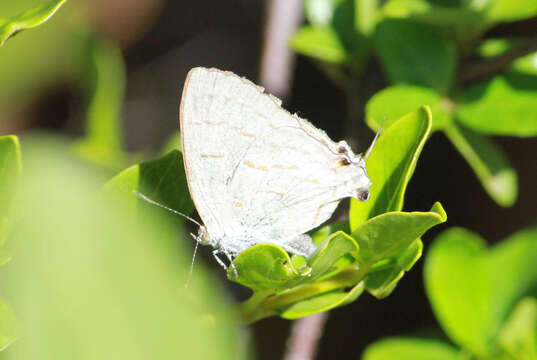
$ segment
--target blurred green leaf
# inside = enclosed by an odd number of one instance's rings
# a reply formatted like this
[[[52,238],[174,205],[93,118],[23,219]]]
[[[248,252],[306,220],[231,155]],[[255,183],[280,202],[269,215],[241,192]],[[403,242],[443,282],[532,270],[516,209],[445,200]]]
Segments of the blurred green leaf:
[[[499,335],[499,342],[515,359],[537,359],[537,300],[534,298],[525,298],[519,302],[506,322]]]
[[[490,344],[498,335],[517,302],[537,287],[537,269],[534,264],[537,253],[537,228],[532,228],[518,232],[491,249],[487,251],[483,239],[468,230],[457,228],[453,228],[439,235],[430,249],[426,260],[424,273],[426,289],[434,311],[445,332],[459,345],[470,349],[476,354],[483,356],[488,353]]]
[[[445,212],[440,203],[436,202],[429,212],[390,212],[379,215],[367,221],[358,227],[351,235],[357,241],[360,251],[354,255],[361,266],[365,266],[369,267],[379,261],[402,255],[416,239],[420,238],[427,230],[434,226],[446,221],[447,217]]]
[[[306,17],[309,23],[317,27],[323,27],[328,26],[332,23],[335,10],[341,3],[349,0],[304,0],[304,9]]]
[[[458,350],[449,344],[440,340],[421,338],[386,338],[372,344],[367,347],[362,357],[362,360],[390,360],[394,359],[403,360],[460,360],[461,358]]]
[[[464,125],[474,130],[485,134],[504,135],[527,137],[537,135],[537,113],[534,108],[537,101],[537,75],[512,71],[503,75],[498,75],[490,79],[465,89],[457,98],[456,118]]]
[[[8,38],[20,31],[36,27],[46,22],[67,0],[55,0],[24,12],[14,17],[6,19],[0,19],[0,47],[4,45]]]
[[[376,130],[383,124],[386,128],[406,114],[424,105],[430,106],[432,113],[432,131],[441,128],[451,118],[450,114],[454,106],[449,100],[444,98],[433,90],[426,88],[415,86],[396,85],[384,89],[376,93],[368,102],[366,106],[366,122],[371,129]]]
[[[455,49],[453,43],[431,26],[401,19],[385,19],[377,25],[374,37],[375,44],[379,57],[389,79],[392,83],[401,84],[418,85],[444,91],[450,87],[455,69]]]
[[[102,39],[90,37],[88,44],[87,56],[89,60],[89,66],[84,79],[89,100],[86,123],[86,138],[74,144],[78,154],[89,161],[117,168],[124,163],[124,155],[122,151],[123,136],[122,131],[122,110],[126,80],[125,67],[120,49],[112,43]]]
[[[309,26],[305,26],[300,28],[290,41],[290,45],[292,49],[301,54],[309,56],[319,60],[334,63],[344,63],[347,59],[346,51],[340,39],[335,31],[331,28],[318,28]]]
[[[180,134],[181,133],[177,132],[171,135],[170,135],[161,148],[160,153],[160,154],[165,155],[174,150],[177,150],[182,151]]]
[[[79,76],[82,62],[80,58],[84,49],[84,42],[80,36],[87,31],[87,22],[83,21],[82,1],[69,1],[46,24],[35,31],[24,32],[1,48],[0,65],[0,113],[2,117],[11,118],[20,111],[26,108],[31,102],[42,100],[43,93],[71,82]],[[14,16],[26,10],[40,6],[51,0],[19,0],[15,1],[0,1],[0,17],[9,17]]]
[[[436,238],[426,257],[424,275],[427,294],[436,316],[444,330],[454,342],[464,347],[468,347],[479,354],[486,353],[487,344],[492,338],[494,331],[495,320],[490,316],[492,311],[492,291],[493,283],[484,257],[485,249],[484,240],[477,235],[464,229],[453,228],[444,232]]]
[[[350,227],[353,232],[365,220],[385,212],[401,210],[403,205],[405,190],[412,175],[419,156],[431,129],[431,114],[428,107],[421,108],[403,117],[384,130],[377,142],[367,162],[367,170],[373,184],[370,190],[371,198],[366,202],[359,202],[351,199],[351,207],[349,215]]]
[[[524,39],[518,38],[491,38],[489,39],[484,39],[477,49],[480,56],[487,58],[501,55],[507,51],[520,46],[524,44]]]
[[[535,52],[522,57],[521,57],[514,61],[511,66],[511,70],[516,73],[528,74],[532,75],[537,76],[537,52]]]
[[[17,137],[12,135],[0,136],[0,221],[7,216],[17,189],[22,170],[20,149],[20,145]]]
[[[378,11],[380,0],[354,0],[355,14],[355,26],[356,30],[365,35],[369,36],[374,30],[377,20],[379,17],[377,13]]]
[[[483,186],[489,195],[501,206],[512,206],[516,200],[518,191],[518,182],[516,172],[501,148],[492,141],[485,137],[473,131],[464,128],[455,123],[452,123],[444,128],[446,135],[472,168]]]
[[[11,306],[2,299],[0,299],[0,351],[4,350],[16,340],[18,336],[17,331],[18,324],[16,316]]]
[[[229,300],[220,288],[203,270],[202,264],[197,263],[195,275],[188,289],[183,286],[190,263],[190,251],[186,251],[182,242],[178,242],[176,229],[166,218],[152,212],[145,212],[144,216],[133,216],[123,203],[110,198],[95,196],[100,184],[100,175],[90,168],[67,158],[66,154],[41,146],[31,149],[25,144],[25,173],[21,204],[25,211],[17,229],[18,251],[7,275],[3,277],[7,285],[5,293],[11,300],[20,319],[21,333],[17,346],[10,348],[9,356],[17,360],[34,359],[48,360],[77,359],[173,359],[184,358],[229,359],[241,358],[237,342],[237,329],[234,323],[234,313],[228,309]],[[209,338],[212,346],[206,346]]]
[[[537,2],[530,0],[496,0],[490,2],[490,6],[486,10],[485,14],[488,20],[492,22],[510,22],[530,18],[537,15]]]
[[[156,206],[145,202],[137,197],[133,192],[135,190],[160,203],[168,207],[186,214],[190,214],[193,210],[194,206],[189,194],[186,176],[183,166],[183,159],[180,151],[175,150],[162,157],[154,160],[131,166],[123,171],[107,182],[103,188],[103,195],[113,197],[121,196],[126,203],[131,211],[137,209],[139,206],[156,208]],[[163,209],[159,209],[163,213],[167,213],[171,217],[175,217],[178,223],[182,223],[185,219],[168,212]]]

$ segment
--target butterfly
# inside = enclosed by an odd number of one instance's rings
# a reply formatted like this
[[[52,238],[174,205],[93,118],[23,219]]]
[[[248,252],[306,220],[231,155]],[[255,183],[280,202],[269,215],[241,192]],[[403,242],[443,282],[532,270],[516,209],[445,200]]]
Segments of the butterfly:
[[[310,256],[317,249],[310,236],[305,233],[329,219],[342,198],[353,197],[361,201],[368,201],[371,182],[367,174],[365,161],[375,142],[365,156],[355,155],[345,141],[334,142],[324,132],[305,120],[284,110],[279,99],[264,92],[263,88],[230,72],[199,67],[191,69],[185,81],[180,108],[181,145],[189,190],[202,222],[195,240],[202,245],[211,245],[214,249],[213,254],[222,267],[227,268],[218,255],[224,254],[230,261],[245,249],[260,243],[276,244],[292,254]]]
[[[290,253],[308,257],[317,249],[307,232],[329,219],[342,198],[353,197],[361,201],[368,201],[371,182],[367,174],[365,162],[380,132],[376,136],[365,156],[356,155],[345,141],[334,142],[324,132],[305,120],[284,110],[279,99],[264,92],[263,88],[233,73],[212,68],[197,67],[190,70],[185,81],[180,108],[180,131],[183,157],[189,191],[203,224],[172,209],[167,209],[184,216],[200,226],[197,235],[192,235],[197,243],[214,247],[213,255],[222,267],[228,268],[218,255],[225,254],[238,277],[232,260],[241,252],[257,244],[266,243],[276,244]],[[137,194],[148,201],[163,207],[142,195]]]

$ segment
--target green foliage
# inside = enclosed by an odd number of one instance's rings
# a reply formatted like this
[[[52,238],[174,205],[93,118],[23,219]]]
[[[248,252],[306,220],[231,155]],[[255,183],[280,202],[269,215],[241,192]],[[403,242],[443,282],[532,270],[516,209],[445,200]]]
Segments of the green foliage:
[[[364,360],[390,360],[394,359],[403,360],[457,360],[461,359],[458,350],[443,341],[433,339],[411,338],[386,338],[368,347],[361,358]]]
[[[12,205],[12,203],[22,171],[20,148],[19,142],[17,136],[0,136],[0,217],[0,221],[6,217]]]
[[[142,205],[133,212],[129,204],[108,193],[95,196],[101,185],[101,173],[68,154],[69,145],[56,139],[46,140],[40,138],[38,142],[24,142],[25,166],[20,207],[25,210],[18,215],[14,235],[18,245],[14,260],[3,277],[3,293],[10,299],[20,320],[22,335],[16,345],[8,349],[8,357],[19,359],[144,359],[148,358],[171,359],[183,358],[228,359],[244,359],[244,349],[238,348],[235,314],[229,310],[229,300],[199,262],[189,288],[184,287],[192,253],[186,242],[177,242],[177,226],[157,208]],[[157,163],[143,166],[165,172],[168,168]],[[137,177],[141,183],[152,182],[149,175]],[[130,173],[124,177],[136,177]]]
[[[455,67],[455,50],[453,45],[450,41],[434,28],[428,25],[410,22],[406,20],[394,19],[386,19],[379,23],[376,28],[374,39],[379,58],[383,65],[390,81],[395,84],[401,84],[416,85],[435,89],[442,92],[450,86],[453,78]]]
[[[419,156],[431,129],[431,114],[429,108],[423,107],[403,117],[394,123],[387,124],[368,160],[367,165],[368,174],[373,184],[370,190],[371,198],[368,202],[351,201],[350,220],[350,226],[353,231],[363,222],[367,219],[387,211],[398,211],[402,209],[406,187],[412,175]]]
[[[86,75],[83,81],[88,102],[86,126],[86,137],[75,144],[75,151],[81,156],[87,160],[95,163],[113,168],[122,168],[126,156],[122,151],[122,110],[125,87],[125,67],[120,49],[115,45],[103,39],[90,36],[87,40],[87,49],[86,54],[88,61]]]
[[[6,243],[11,234],[14,221],[12,216],[16,198],[22,173],[21,159],[19,142],[17,136],[0,136],[0,266],[6,265],[11,258],[11,252]],[[9,346],[17,337],[17,321],[11,305],[3,299],[0,299],[0,351]]]
[[[466,59],[478,53],[490,62],[507,51],[527,46],[533,39],[503,39],[481,40],[482,34],[497,23],[524,19],[537,15],[537,6],[533,0],[439,1],[417,0],[390,0],[385,2],[352,0],[303,0],[309,24],[299,30],[291,42],[293,50],[320,61],[321,69],[347,93],[350,103],[367,101],[361,88],[355,85],[369,80],[364,77],[368,57],[376,56],[387,78],[393,85],[379,91],[367,102],[365,119],[370,128],[376,130],[383,121],[388,126],[395,120],[422,105],[429,105],[433,114],[432,131],[443,131],[472,168],[488,194],[501,206],[513,206],[517,195],[517,176],[502,150],[483,135],[500,135],[528,137],[537,135],[537,118],[534,110],[537,99],[537,80],[536,53],[530,54],[504,66],[507,71],[502,74],[491,73],[488,78],[478,78],[466,85],[468,73],[464,73]],[[326,53],[338,55],[328,60]],[[309,37],[303,37],[305,30]]]
[[[426,260],[424,277],[428,297],[439,323],[452,341],[459,346],[468,358],[490,359],[494,360],[507,359],[537,359],[537,270],[534,263],[537,255],[537,226],[516,233],[490,249],[486,247],[484,239],[474,233],[462,228],[452,228],[444,232],[435,240]],[[430,354],[428,358],[452,358],[458,353],[451,345],[439,340],[433,342],[435,348],[431,348],[431,340],[416,338],[402,338],[394,340],[385,340],[372,345],[365,352],[363,359],[384,359],[395,351],[400,351],[398,358],[420,358],[421,354]],[[436,356],[431,355],[438,350],[442,351]]]
[[[67,0],[55,0],[42,5],[26,11],[16,16],[6,19],[0,19],[0,47],[4,45],[8,38],[23,30],[34,28],[44,23],[58,11],[59,9]]]
[[[397,154],[397,161],[384,161],[384,165],[371,168],[371,176],[379,193],[372,193],[373,207],[356,208],[351,211],[351,223],[357,225],[351,234],[348,223],[335,223],[324,227],[311,235],[319,248],[308,259],[298,256],[291,257],[281,248],[272,244],[259,244],[240,253],[233,262],[238,274],[236,278],[233,267],[229,267],[227,275],[229,279],[250,288],[253,292],[251,298],[237,306],[243,322],[252,322],[268,316],[277,315],[290,319],[298,318],[346,304],[355,300],[365,290],[380,298],[389,295],[405,272],[409,270],[421,255],[422,245],[420,238],[428,229],[446,220],[446,215],[440,204],[436,203],[429,212],[401,212],[404,193],[431,125],[430,111],[426,108],[421,108],[390,125],[379,140],[367,163],[383,163],[376,156],[384,157],[391,152]],[[133,193],[133,189],[169,207],[188,214],[194,209],[188,193],[181,152],[174,150],[162,158],[132,166],[117,175],[104,186],[102,193],[105,197],[118,199],[131,213],[135,213],[141,208],[153,208],[161,214],[165,211],[140,201]],[[176,221],[183,222],[182,218],[176,217]]]
[[[356,299],[365,289],[378,298],[388,296],[402,277],[421,256],[422,244],[419,238],[430,228],[447,220],[440,203],[435,204],[429,212],[401,212],[404,193],[430,128],[430,111],[426,108],[421,108],[393,123],[379,139],[368,161],[371,177],[375,183],[370,201],[353,207],[350,213],[351,234],[347,235],[349,224],[343,223],[330,225],[313,234],[313,238],[319,245],[317,251],[308,259],[296,257],[291,258],[280,248],[271,244],[260,244],[241,253],[233,262],[240,277],[236,278],[232,269],[228,268],[228,278],[251,288],[254,292],[251,298],[238,306],[244,321],[250,322],[276,314],[286,318],[297,318],[343,305]],[[396,154],[398,161],[386,161],[387,154]]]

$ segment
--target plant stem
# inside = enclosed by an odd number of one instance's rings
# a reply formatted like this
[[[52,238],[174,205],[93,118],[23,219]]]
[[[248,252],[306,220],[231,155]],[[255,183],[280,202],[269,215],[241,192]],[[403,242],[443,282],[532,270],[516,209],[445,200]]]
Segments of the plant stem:
[[[299,27],[303,17],[303,9],[302,0],[270,0],[268,4],[266,23],[260,73],[260,83],[271,93],[277,96],[285,98],[289,95],[292,73],[294,66],[295,55],[289,48],[288,44],[289,40]]]
[[[301,285],[276,295],[269,296],[264,292],[256,293],[249,299],[244,302],[237,305],[243,323],[248,324],[270,316],[276,315],[279,309],[283,309],[299,301],[324,293],[335,290],[354,286],[364,279],[368,271],[369,267],[365,266],[358,270],[355,266],[351,266],[336,275],[328,279],[311,284]]]
[[[521,57],[537,51],[537,38],[534,38],[523,46],[515,48],[501,55],[488,59],[483,60],[469,65],[458,74],[456,81],[458,85],[463,85],[489,77],[502,71],[512,63],[512,62]]]
[[[322,336],[323,330],[328,317],[328,312],[317,313],[294,321],[292,325],[290,337],[287,342],[287,349],[283,359],[286,360],[312,360],[316,356],[319,341]]]

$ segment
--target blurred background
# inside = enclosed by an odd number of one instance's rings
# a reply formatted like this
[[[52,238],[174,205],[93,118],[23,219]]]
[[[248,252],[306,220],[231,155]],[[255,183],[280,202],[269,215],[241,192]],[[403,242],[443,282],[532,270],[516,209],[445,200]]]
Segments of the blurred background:
[[[365,124],[364,106],[369,98],[392,82],[383,70],[383,65],[375,56],[364,60],[362,76],[349,78],[354,88],[361,89],[361,97],[352,106],[345,90],[334,81],[332,65],[325,66],[319,58],[298,55],[286,46],[298,27],[306,23],[302,1],[218,0],[176,1],[160,0],[90,0],[70,1],[47,23],[38,29],[27,31],[10,40],[0,51],[0,135],[17,134],[24,140],[25,134],[37,131],[58,133],[78,141],[93,131],[87,120],[93,116],[90,105],[96,96],[112,103],[104,117],[120,118],[119,127],[109,130],[122,134],[120,143],[113,145],[127,150],[121,162],[103,153],[97,158],[88,148],[99,145],[80,142],[77,150],[111,176],[143,154],[146,158],[178,145],[178,107],[185,76],[190,68],[197,66],[215,67],[234,72],[264,86],[283,100],[285,108],[300,115],[327,132],[332,139],[348,139],[358,153],[364,151],[375,134]],[[435,132],[427,143],[407,192],[405,210],[427,210],[435,200],[441,201],[448,214],[448,223],[429,232],[424,240],[426,256],[430,239],[448,226],[462,226],[481,234],[491,245],[519,229],[537,223],[537,161],[537,139],[529,137],[494,136],[494,140],[505,153],[518,174],[518,200],[510,207],[499,206],[483,189],[476,175],[442,132]],[[424,293],[421,261],[408,273],[391,296],[380,301],[367,294],[350,305],[331,311],[320,345],[319,358],[324,359],[339,357],[358,358],[369,343],[386,336],[418,333],[439,327]],[[251,326],[254,351],[258,359],[276,359],[282,357],[291,322],[276,317],[263,320]],[[537,37],[537,17],[530,17],[499,22],[483,31],[482,39]],[[38,4],[40,0],[20,0],[0,2],[0,16],[9,17]],[[224,281],[224,275],[206,251],[202,251],[205,261]],[[241,300],[245,294],[237,287],[226,281],[229,292]],[[345,216],[346,212],[341,209],[338,216]],[[114,109],[114,98],[120,105]]]

